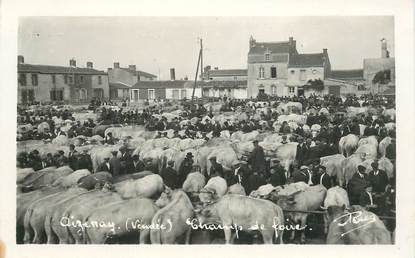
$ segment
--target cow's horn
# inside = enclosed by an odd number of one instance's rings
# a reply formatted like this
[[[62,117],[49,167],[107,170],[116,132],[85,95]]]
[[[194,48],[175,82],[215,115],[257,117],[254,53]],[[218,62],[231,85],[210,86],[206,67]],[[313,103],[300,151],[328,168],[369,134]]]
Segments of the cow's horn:
[[[320,204],[320,208],[323,210],[327,210],[327,208],[321,205]]]

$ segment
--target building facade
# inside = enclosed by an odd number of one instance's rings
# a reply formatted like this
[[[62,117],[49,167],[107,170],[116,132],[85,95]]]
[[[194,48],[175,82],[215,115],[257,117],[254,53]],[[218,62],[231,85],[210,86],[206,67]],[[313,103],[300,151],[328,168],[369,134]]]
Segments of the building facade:
[[[256,40],[251,37],[249,42],[248,63],[248,84],[247,93],[248,97],[256,97],[261,92],[271,95],[284,95],[288,94],[288,88],[286,87],[286,83],[288,76],[287,68],[291,56],[298,53],[296,47],[296,41],[290,36],[289,41],[279,42],[256,42]]]
[[[137,103],[143,101],[151,101],[163,99],[176,100],[191,99],[193,91],[194,82],[186,80],[172,80],[168,81],[139,81],[134,85],[131,88],[130,102],[132,103],[136,102]],[[200,86],[195,89],[194,97],[200,98],[202,94],[201,92],[201,88]]]
[[[244,81],[248,79],[247,70],[248,69],[218,69],[217,67],[212,70],[208,67],[209,68],[205,68],[204,75],[204,80],[209,81],[213,80],[214,81]]]
[[[131,95],[131,89],[133,85],[140,81],[152,81],[157,79],[157,76],[136,69],[136,65],[131,65],[127,68],[120,67],[119,62],[115,62],[113,68],[108,68],[108,73],[110,92],[110,100],[119,100],[128,99]]]
[[[87,62],[87,68],[76,67],[76,60],[70,60],[69,66],[57,66],[43,65],[25,64],[23,56],[18,56],[18,103],[24,104],[28,103],[39,102],[43,103],[60,102],[71,104],[77,104],[88,103],[94,98],[98,98],[104,100],[109,98],[109,85],[107,73],[94,69],[92,62]]]

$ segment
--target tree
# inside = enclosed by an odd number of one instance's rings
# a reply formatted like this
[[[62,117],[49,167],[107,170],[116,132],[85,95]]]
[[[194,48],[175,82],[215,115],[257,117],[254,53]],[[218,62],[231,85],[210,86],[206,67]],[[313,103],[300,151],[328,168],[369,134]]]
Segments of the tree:
[[[376,83],[383,84],[388,84],[391,80],[391,71],[389,70],[384,70],[376,73],[372,81],[373,84],[378,84]]]
[[[303,85],[308,88],[315,89],[316,91],[320,91],[324,90],[324,83],[321,79],[317,79],[313,80],[309,79],[306,85]]]

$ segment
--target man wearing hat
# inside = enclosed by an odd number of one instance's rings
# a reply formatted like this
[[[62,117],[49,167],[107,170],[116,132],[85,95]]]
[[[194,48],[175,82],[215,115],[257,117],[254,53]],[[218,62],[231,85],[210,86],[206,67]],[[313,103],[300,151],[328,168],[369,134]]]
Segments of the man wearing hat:
[[[350,204],[353,205],[358,205],[359,203],[359,199],[361,194],[365,189],[366,185],[368,184],[366,172],[366,167],[361,164],[357,166],[357,171],[352,177],[349,181],[347,187],[347,191],[349,196]]]
[[[178,174],[179,179],[178,182],[179,187],[181,187],[183,184],[187,176],[192,170],[192,166],[194,162],[193,158],[193,154],[190,152],[189,151],[186,155],[186,156],[182,162],[179,167]]]
[[[115,140],[113,136],[112,137],[112,132],[107,132],[109,133],[105,136],[104,141],[104,143],[111,145],[114,145],[115,144]]]
[[[173,167],[175,162],[173,160],[169,160],[167,163],[167,167],[163,168],[161,172],[161,176],[165,185],[172,189],[176,189],[181,187],[178,184],[178,176],[177,172]]]
[[[74,170],[76,170],[77,156],[76,158],[77,152],[75,149],[75,145],[74,144],[70,144],[69,148],[68,159],[68,165]]]
[[[384,193],[385,191],[386,186],[389,184],[389,180],[387,175],[385,171],[379,169],[378,166],[379,166],[377,161],[374,161],[371,165],[372,169],[373,169],[368,175],[368,180],[372,186],[373,188],[373,192],[376,193]]]
[[[109,161],[110,165],[112,169],[112,171],[110,171],[113,177],[117,176],[121,174],[121,163],[119,158],[117,157],[118,151],[115,150],[111,152],[112,154],[112,156]]]
[[[265,172],[265,164],[266,164],[264,151],[262,147],[258,145],[258,140],[254,140],[253,142],[254,148],[250,156],[250,163],[253,171],[256,171],[262,174]]]
[[[293,173],[293,178],[294,182],[303,182],[309,185],[312,185],[312,174],[308,166],[302,165],[300,168],[300,170]]]
[[[97,172],[101,172],[103,171],[108,172],[112,174],[112,168],[109,162],[110,158],[111,157],[105,157],[103,162],[98,166]]]
[[[93,171],[92,164],[92,160],[89,154],[87,149],[84,149],[81,155],[80,155],[77,164],[78,162],[78,169],[87,169],[91,172]]]
[[[370,211],[374,212],[378,206],[376,205],[374,196],[373,196],[372,192],[373,188],[370,182],[368,182],[364,189],[361,193],[359,200],[359,205]]]
[[[223,178],[225,178],[222,165],[217,162],[217,160],[216,156],[213,156],[209,158],[209,160],[211,163],[211,165],[209,173],[207,177],[207,179],[217,176],[219,176]]]
[[[323,185],[326,189],[328,189],[332,187],[332,182],[331,177],[327,174],[326,167],[321,165],[320,164],[319,169],[318,175],[316,178],[317,180],[315,181],[318,181],[313,183],[315,184],[319,184]]]
[[[132,156],[132,163],[131,167],[129,171],[129,173],[135,173],[139,172],[144,171],[145,166],[144,162],[139,159],[140,156],[137,154],[136,154]]]
[[[305,160],[306,160],[307,155],[309,147],[307,145],[302,137],[298,137],[298,142],[296,154],[296,159],[298,163],[298,165],[303,165]]]
[[[129,151],[126,146],[121,146],[119,149],[119,150],[121,154],[120,160],[121,166],[121,170],[123,174],[129,173],[131,171],[132,165],[132,159]]]
[[[271,175],[269,179],[269,183],[273,185],[275,187],[281,185],[285,185],[286,183],[286,172],[284,168],[285,167],[282,167],[279,160],[277,159],[272,159],[271,162],[270,171]]]

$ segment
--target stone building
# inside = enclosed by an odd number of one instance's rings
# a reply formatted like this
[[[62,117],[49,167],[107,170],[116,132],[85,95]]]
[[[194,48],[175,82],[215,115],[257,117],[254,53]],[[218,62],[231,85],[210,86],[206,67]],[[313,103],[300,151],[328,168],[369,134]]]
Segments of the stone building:
[[[132,98],[131,87],[139,81],[152,81],[157,79],[157,76],[146,72],[141,71],[136,69],[136,65],[130,65],[126,68],[120,67],[119,62],[115,62],[113,68],[108,68],[108,73],[110,92],[110,100],[120,100]]]
[[[18,103],[26,103],[39,102],[43,103],[60,102],[72,104],[76,104],[89,103],[93,98],[97,98],[104,100],[109,98],[109,87],[108,76],[106,72],[93,69],[93,62],[87,62],[86,68],[77,67],[76,60],[71,59],[68,66],[61,66],[26,64],[23,56],[18,56]]]
[[[381,53],[380,58],[370,58],[364,59],[363,64],[364,77],[366,84],[366,86],[371,93],[375,94],[382,93],[385,91],[395,91],[395,58],[391,57],[387,48],[387,42],[384,38],[381,41]],[[374,81],[375,75],[379,78],[383,77],[383,79],[378,82]]]
[[[248,88],[247,93],[248,97],[256,97],[260,91],[261,92],[271,95],[288,95],[289,93],[286,84],[288,76],[288,66],[290,58],[293,55],[298,54],[296,47],[296,42],[291,36],[288,41],[278,42],[257,42],[252,36],[249,41],[248,64]]]

